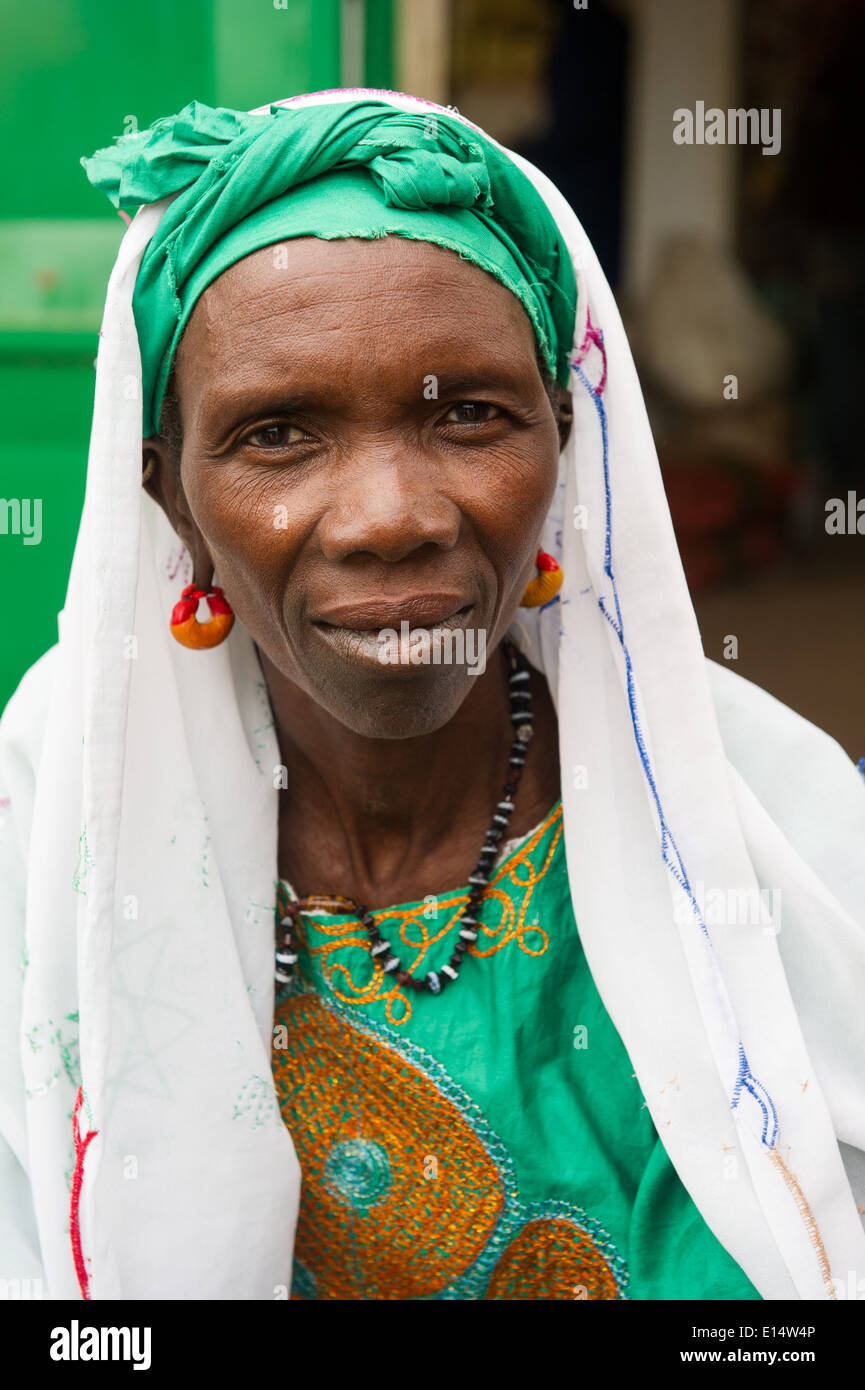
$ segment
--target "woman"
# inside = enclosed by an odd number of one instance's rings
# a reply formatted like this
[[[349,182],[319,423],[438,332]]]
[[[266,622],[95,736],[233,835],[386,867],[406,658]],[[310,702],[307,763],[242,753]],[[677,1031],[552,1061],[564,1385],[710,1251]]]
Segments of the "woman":
[[[148,1298],[835,1298],[865,1261],[852,1185],[865,1144],[860,1011],[850,984],[863,972],[865,795],[856,771],[834,743],[763,693],[703,660],[637,382],[611,293],[573,214],[544,176],[451,112],[390,92],[338,91],[298,98],[248,114],[193,106],[85,162],[89,178],[133,217],[109,284],[99,355],[86,501],[58,643],[25,677],[3,718],[5,1079],[7,1277],[43,1276],[53,1296]]]

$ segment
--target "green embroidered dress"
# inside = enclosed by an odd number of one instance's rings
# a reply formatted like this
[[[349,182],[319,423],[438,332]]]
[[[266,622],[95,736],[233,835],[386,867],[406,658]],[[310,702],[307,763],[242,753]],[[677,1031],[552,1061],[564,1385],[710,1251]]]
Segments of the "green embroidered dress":
[[[538,828],[502,850],[480,910],[481,933],[466,957],[458,980],[437,997],[403,989],[370,958],[368,940],[355,918],[324,912],[303,915],[298,921],[299,959],[293,982],[276,996],[273,1067],[282,1114],[295,1142],[303,1176],[292,1297],[305,1299],[757,1299],[757,1291],[709,1230],[680,1182],[655,1131],[623,1045],[606,1013],[584,958],[569,896],[560,800]],[[468,896],[468,888],[373,912],[377,924],[412,974],[437,968],[451,953]],[[280,881],[277,918],[294,892]]]

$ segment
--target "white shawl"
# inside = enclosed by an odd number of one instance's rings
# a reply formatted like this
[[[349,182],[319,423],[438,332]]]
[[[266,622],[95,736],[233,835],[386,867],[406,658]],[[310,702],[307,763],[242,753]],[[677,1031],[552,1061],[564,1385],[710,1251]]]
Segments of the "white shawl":
[[[85,504],[57,644],[27,672],[0,722],[0,1280],[40,1279],[51,1298],[284,1298],[289,1290],[300,1171],[272,1086],[273,931],[279,752],[256,646],[238,619],[225,644],[203,653],[181,648],[168,633],[169,612],[191,574],[188,554],[141,484],[140,355],[130,299],[141,255],[169,200],[140,209],[124,237],[109,284],[100,342]],[[837,744],[762,691],[706,661],[680,563],[639,384],[613,296],[576,216],[543,174],[513,155],[547,202],[574,257],[580,299],[574,353],[575,421],[543,543],[563,564],[561,600],[541,612],[520,609],[511,633],[547,678],[560,721],[564,831],[575,915],[598,990],[625,1044],[655,1125],[681,1179],[711,1228],[766,1299],[847,1297],[865,1275],[865,1240],[850,1182],[865,1203],[865,783]],[[708,903],[744,903],[762,888],[777,908],[770,927],[731,906],[720,923]],[[403,110],[441,111],[411,97],[374,92]],[[355,90],[296,99],[297,103],[354,99]]]

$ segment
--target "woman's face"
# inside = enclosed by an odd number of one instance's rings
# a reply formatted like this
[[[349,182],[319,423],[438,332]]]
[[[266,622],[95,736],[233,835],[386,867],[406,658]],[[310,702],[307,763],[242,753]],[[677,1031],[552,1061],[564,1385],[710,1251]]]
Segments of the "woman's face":
[[[381,661],[380,629],[459,627],[484,636],[489,651],[504,633],[531,578],[542,526],[556,488],[560,427],[538,370],[534,334],[522,305],[505,287],[472,264],[435,245],[393,237],[377,240],[303,238],[260,250],[234,265],[205,291],[192,313],[177,355],[176,375],[182,430],[180,485],[161,445],[158,497],[193,556],[199,582],[214,565],[218,582],[266,659],[343,724],[366,736],[396,738],[431,732],[448,722],[472,687],[471,665]]]

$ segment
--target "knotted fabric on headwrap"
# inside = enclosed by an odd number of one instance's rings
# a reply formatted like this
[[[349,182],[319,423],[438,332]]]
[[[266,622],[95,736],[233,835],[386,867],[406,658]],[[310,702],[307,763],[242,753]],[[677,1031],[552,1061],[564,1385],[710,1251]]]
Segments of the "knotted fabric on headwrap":
[[[444,116],[398,111],[384,102],[369,100],[308,108],[300,119],[295,108],[274,105],[268,114],[251,114],[195,103],[83,161],[90,182],[107,193],[115,208],[129,209],[176,194],[145,253],[136,282],[133,304],[142,355],[144,435],[155,433],[174,351],[198,297],[230,264],[263,247],[296,236],[375,238],[391,234],[435,243],[456,251],[496,277],[519,298],[530,318],[546,363],[560,384],[567,386],[576,312],[576,284],[572,263],[559,231],[544,202],[526,176],[479,132]]]

